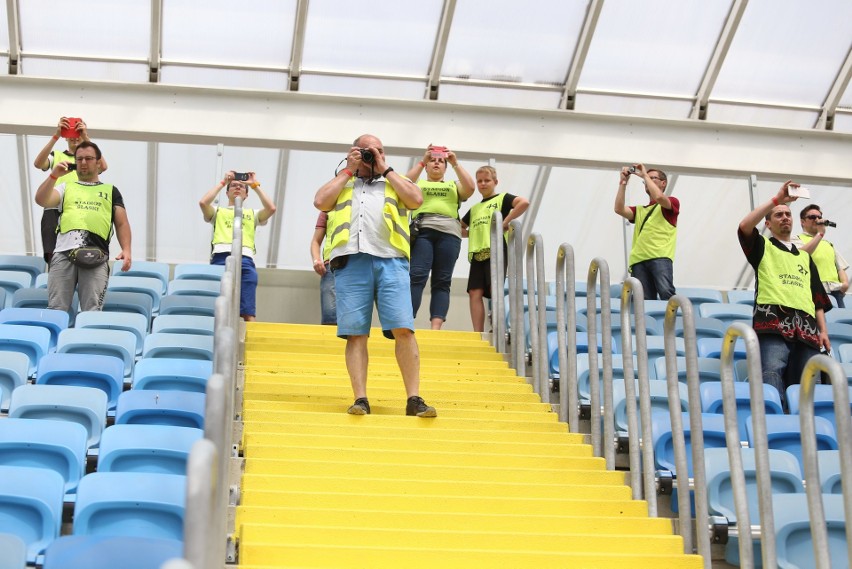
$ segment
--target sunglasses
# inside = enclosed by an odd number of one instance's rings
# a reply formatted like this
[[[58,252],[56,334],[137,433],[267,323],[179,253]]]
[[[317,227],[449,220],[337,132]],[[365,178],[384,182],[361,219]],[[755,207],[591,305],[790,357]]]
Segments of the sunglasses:
[[[820,215],[808,215],[804,217],[809,220],[815,220],[820,219],[823,217]]]

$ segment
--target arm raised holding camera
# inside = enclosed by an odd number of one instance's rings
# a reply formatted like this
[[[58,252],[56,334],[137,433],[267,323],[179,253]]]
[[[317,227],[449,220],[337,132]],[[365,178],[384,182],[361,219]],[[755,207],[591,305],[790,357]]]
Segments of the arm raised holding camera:
[[[340,193],[350,178],[357,174],[362,163],[360,148],[353,146],[347,155],[347,166],[336,174],[334,178],[325,183],[317,192],[314,199],[314,206],[321,211],[330,211],[334,206]]]
[[[248,175],[249,175],[247,184],[258,196],[263,207],[262,209],[258,211],[257,218],[259,224],[264,224],[270,217],[276,213],[277,209],[275,205],[261,188],[261,183],[257,180],[255,172],[249,172]]]

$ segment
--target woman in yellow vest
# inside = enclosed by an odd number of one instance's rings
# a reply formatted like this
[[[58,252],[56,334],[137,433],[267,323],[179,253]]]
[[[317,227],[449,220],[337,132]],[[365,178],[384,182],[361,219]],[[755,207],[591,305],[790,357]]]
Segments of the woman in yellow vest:
[[[474,192],[474,181],[468,172],[459,164],[455,153],[444,147],[429,145],[422,160],[407,172],[407,178],[416,180],[423,194],[423,205],[412,212],[412,236],[410,274],[413,313],[415,317],[419,309],[427,279],[431,273],[430,323],[432,329],[440,329],[447,318],[450,299],[450,289],[454,268],[461,248],[461,229],[458,211],[460,203],[468,199]],[[444,181],[448,162],[458,177],[457,181]],[[426,179],[417,179],[425,169]]]
[[[236,197],[244,199],[242,231],[242,260],[241,283],[240,314],[245,321],[254,321],[256,316],[256,291],[258,280],[254,259],[255,251],[255,230],[258,225],[265,225],[267,221],[276,211],[276,206],[262,190],[254,172],[248,172],[248,180],[238,182],[234,171],[230,171],[225,174],[224,179],[208,191],[199,202],[205,221],[214,224],[211,264],[224,265],[226,257],[230,256],[233,237],[234,208]],[[259,210],[245,208],[245,201],[248,197],[249,187],[257,194],[263,207]],[[214,207],[212,203],[224,187],[227,187],[228,207]]]

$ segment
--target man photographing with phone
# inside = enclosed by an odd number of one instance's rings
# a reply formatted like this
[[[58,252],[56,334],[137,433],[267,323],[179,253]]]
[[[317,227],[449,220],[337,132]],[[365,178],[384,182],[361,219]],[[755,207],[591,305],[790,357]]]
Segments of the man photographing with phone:
[[[845,308],[844,298],[849,286],[847,271],[849,266],[844,258],[831,242],[824,238],[827,227],[836,227],[835,223],[823,218],[820,207],[816,204],[809,204],[800,213],[800,221],[803,232],[791,240],[800,249],[810,254],[819,272],[825,291],[836,299],[838,308]]]

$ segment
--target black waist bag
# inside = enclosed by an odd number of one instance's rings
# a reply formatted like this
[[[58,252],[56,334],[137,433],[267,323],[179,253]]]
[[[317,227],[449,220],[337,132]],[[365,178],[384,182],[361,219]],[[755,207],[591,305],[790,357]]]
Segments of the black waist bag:
[[[88,268],[93,268],[99,266],[107,261],[108,255],[100,249],[96,247],[81,247],[70,251],[67,256],[71,262],[79,267]]]

